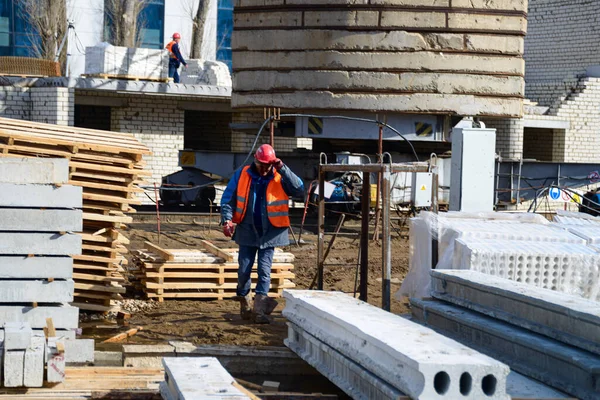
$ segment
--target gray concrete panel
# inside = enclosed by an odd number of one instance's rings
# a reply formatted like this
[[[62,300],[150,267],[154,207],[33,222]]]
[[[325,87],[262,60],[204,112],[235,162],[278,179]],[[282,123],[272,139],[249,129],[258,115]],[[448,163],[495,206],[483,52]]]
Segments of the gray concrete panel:
[[[36,278],[45,279],[49,278],[62,279],[68,279],[72,277],[73,269],[73,259],[70,257],[48,257],[38,256],[34,257],[24,256],[0,256],[0,278],[5,279],[14,279],[23,278],[27,279]]]
[[[477,350],[506,363],[514,370],[574,396],[586,400],[599,399],[600,389],[595,383],[599,380],[600,358],[593,354],[526,330],[456,306],[434,301],[426,301],[411,299],[413,318],[422,323]]]
[[[40,209],[10,208],[0,208],[0,231],[25,231],[48,232],[57,232],[66,231],[81,232],[83,228],[82,210],[56,210],[50,209],[44,210]]]
[[[73,302],[74,284],[73,280],[60,281],[56,280],[52,282],[28,280],[23,281],[15,280],[0,280],[0,291],[3,303],[19,303],[30,302],[53,303]]]
[[[23,386],[24,370],[25,350],[15,350],[11,351],[4,349],[4,387],[19,387]]]
[[[5,207],[35,207],[58,208],[82,208],[82,188],[68,185],[59,186],[47,185],[22,185],[7,183],[0,183],[0,206]]]
[[[461,115],[508,116],[520,117],[522,110],[522,102],[520,98],[498,98],[467,95],[419,94],[401,94],[397,95],[385,94],[335,94],[331,92],[307,92],[295,91],[290,93],[262,94],[249,94],[239,93],[231,99],[233,107],[278,107],[294,109],[300,109],[309,103],[312,109],[339,109],[373,111],[388,111],[407,112],[419,110],[420,112],[445,114],[455,112]]]
[[[43,337],[33,337],[32,342],[30,347],[25,350],[24,367],[23,379],[25,387],[43,387],[45,351],[45,343],[46,339]]]
[[[39,305],[36,307],[17,305],[5,305],[0,305],[0,324],[2,325],[8,322],[21,322],[29,324],[33,329],[43,329],[46,325],[46,318],[52,318],[55,328],[60,329],[74,329],[78,327],[78,319],[79,309],[66,304],[54,306]],[[3,294],[0,292],[0,303],[5,301]]]
[[[5,350],[26,350],[31,344],[32,330],[30,325],[26,323],[10,321],[3,324],[4,334],[4,346]]]
[[[74,363],[94,363],[94,348],[95,346],[94,339],[79,339],[75,340],[64,340],[65,350],[65,361],[67,364]]]
[[[82,240],[80,235],[69,233],[64,234],[56,233],[34,233],[12,232],[0,232],[0,254],[5,255],[55,255],[59,256],[66,255],[74,255],[81,254],[81,250]]]
[[[598,302],[571,295],[468,270],[432,270],[432,296],[513,324],[595,353],[600,355],[600,310]]]
[[[65,159],[37,158],[0,158],[0,183],[29,184],[66,184],[69,179],[69,161]]]

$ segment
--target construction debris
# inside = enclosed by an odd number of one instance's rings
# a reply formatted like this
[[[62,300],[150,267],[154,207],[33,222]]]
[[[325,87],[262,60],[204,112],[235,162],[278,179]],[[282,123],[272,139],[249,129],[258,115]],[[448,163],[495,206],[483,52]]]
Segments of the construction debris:
[[[155,298],[161,302],[168,298],[198,298],[222,300],[236,296],[235,290],[237,286],[237,249],[221,249],[212,243],[204,241],[202,246],[211,250],[207,251],[184,249],[164,249],[157,245],[146,241],[147,250],[141,250],[135,251],[134,265],[130,272],[134,272],[148,298]],[[268,296],[281,297],[283,290],[295,287],[293,269],[293,254],[276,249],[271,270],[271,289]],[[258,277],[255,263],[252,274],[252,289],[256,286]]]
[[[132,219],[123,213],[135,211],[129,205],[142,203],[136,195],[144,191],[137,187],[149,173],[143,170],[142,156],[151,152],[132,135],[120,132],[109,132],[0,118],[0,151],[3,158],[44,157],[56,157],[68,160],[68,179],[56,184],[68,183],[79,188],[66,186],[60,187],[30,188],[17,196],[11,189],[0,190],[0,202],[9,201],[8,205],[15,205],[18,198],[29,199],[31,207],[83,207],[83,230],[76,228],[70,230],[80,232],[82,243],[82,254],[74,255],[73,278],[75,282],[74,305],[82,309],[100,311],[109,311],[115,308],[113,301],[122,299],[121,295],[126,289],[120,285],[124,280],[122,273],[126,261],[123,255],[128,250],[123,246],[130,242],[119,232],[121,228]],[[75,198],[75,189],[79,192],[76,203],[59,203],[60,199]],[[73,190],[68,198],[66,192]]]

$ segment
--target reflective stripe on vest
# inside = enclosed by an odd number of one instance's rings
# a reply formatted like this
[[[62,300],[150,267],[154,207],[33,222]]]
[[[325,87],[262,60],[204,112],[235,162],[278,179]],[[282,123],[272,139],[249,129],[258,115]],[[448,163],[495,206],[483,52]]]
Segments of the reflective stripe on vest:
[[[267,214],[269,221],[273,226],[282,228],[290,226],[289,215],[289,197],[285,192],[281,183],[281,176],[278,172],[274,171],[274,177],[267,186],[266,193],[266,198]],[[243,221],[246,211],[248,202],[247,201],[249,195],[252,178],[248,172],[249,165],[242,170],[238,183],[236,198],[236,207],[233,215],[232,222],[238,224]]]

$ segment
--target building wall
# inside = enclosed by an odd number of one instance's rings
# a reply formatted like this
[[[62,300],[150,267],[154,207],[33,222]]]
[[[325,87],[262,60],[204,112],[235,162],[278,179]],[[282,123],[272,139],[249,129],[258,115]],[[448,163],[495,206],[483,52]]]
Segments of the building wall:
[[[525,62],[526,97],[545,106],[551,106],[558,99],[567,95],[576,81],[577,76],[585,73],[587,67],[600,64],[600,52],[598,52],[598,43],[600,43],[600,29],[598,29],[598,19],[600,15],[600,9],[597,1],[581,0],[529,0],[528,25],[524,54]]]
[[[229,125],[232,119],[232,112],[199,111],[187,110],[185,113],[185,136],[184,147],[188,149],[218,151],[231,151],[231,145],[232,141],[231,132]]]
[[[487,128],[492,128],[496,129],[496,153],[505,159],[511,159],[519,160],[523,155],[523,119],[485,119],[484,122]]]
[[[13,87],[3,86],[5,87],[0,87],[0,116],[10,118],[25,120],[29,120],[31,113],[31,94],[29,88]]]
[[[62,88],[14,87],[5,86],[0,88],[0,116],[10,118],[63,125],[73,126],[74,122],[74,89]]]

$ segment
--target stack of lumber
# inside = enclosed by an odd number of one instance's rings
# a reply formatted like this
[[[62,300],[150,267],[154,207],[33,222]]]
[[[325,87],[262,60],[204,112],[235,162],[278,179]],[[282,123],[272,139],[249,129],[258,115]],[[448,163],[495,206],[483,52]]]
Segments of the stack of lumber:
[[[222,249],[207,241],[201,241],[204,251],[195,249],[164,249],[150,242],[145,242],[146,249],[134,251],[134,266],[135,276],[140,280],[142,289],[146,294],[148,298],[156,298],[160,303],[166,298],[199,298],[220,300],[233,297],[237,286],[237,249]],[[294,258],[293,254],[276,249],[271,272],[271,287],[268,296],[275,297],[281,297],[284,289],[295,288],[292,280],[295,276],[292,271]],[[255,288],[258,276],[255,263],[251,277],[253,290]]]
[[[0,156],[5,157],[42,157],[65,158],[69,160],[69,184],[83,188],[83,208],[82,255],[73,255],[73,276],[75,283],[75,300],[72,304],[84,310],[107,311],[114,309],[113,300],[119,300],[126,289],[119,284],[124,281],[122,266],[127,262],[122,255],[127,252],[125,247],[129,242],[119,231],[131,218],[123,213],[134,211],[131,205],[142,203],[136,194],[144,190],[137,187],[150,172],[144,170],[143,156],[151,152],[131,134],[70,127],[0,118]]]

